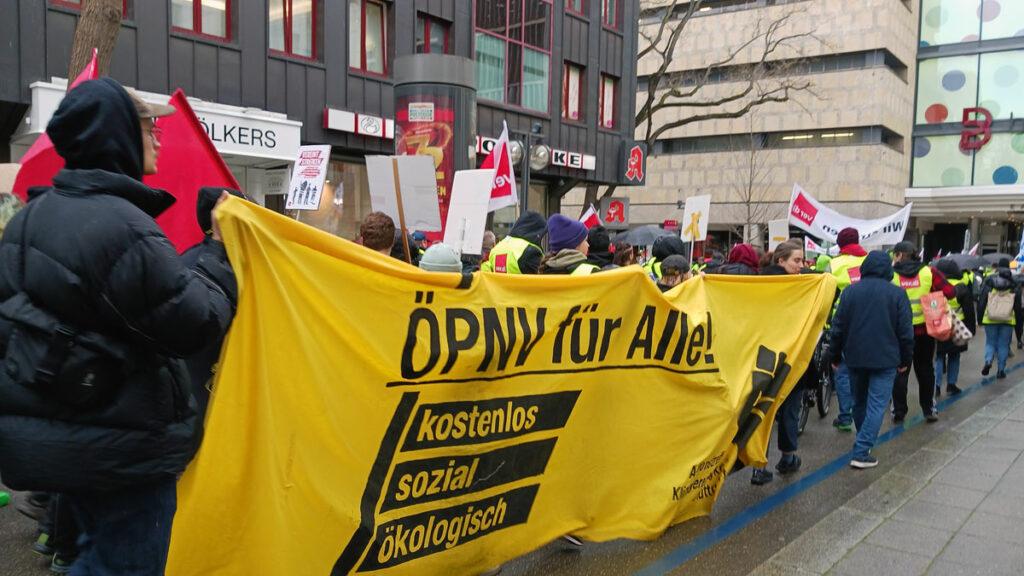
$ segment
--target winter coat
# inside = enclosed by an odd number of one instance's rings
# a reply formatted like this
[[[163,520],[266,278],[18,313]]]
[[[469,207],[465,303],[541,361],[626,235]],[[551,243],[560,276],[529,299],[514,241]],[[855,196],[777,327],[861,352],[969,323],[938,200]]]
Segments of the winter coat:
[[[716,274],[737,275],[757,275],[759,262],[757,254],[752,247],[746,244],[738,244],[730,251],[728,262],[712,272]]]
[[[122,377],[108,399],[91,406],[70,406],[13,381],[5,371],[0,371],[0,477],[14,489],[70,492],[107,491],[175,477],[183,471],[198,447],[198,419],[183,358],[221,339],[233,315],[238,291],[222,243],[205,242],[189,270],[153,219],[174,203],[172,195],[141,183],[143,166],[140,122],[130,97],[118,83],[106,78],[87,82],[68,92],[46,130],[67,165],[54,179],[54,187],[36,196],[11,222],[0,241],[0,301],[27,294],[33,305],[81,331],[93,332],[123,344],[129,350]],[[0,323],[0,351],[5,353],[13,324]]]
[[[591,266],[587,261],[587,257],[583,253],[573,249],[564,249],[550,256],[543,262],[540,273],[543,275],[553,275],[560,274],[565,275],[572,274],[579,266]]]
[[[850,368],[869,369],[890,369],[910,365],[913,359],[914,337],[912,314],[909,300],[902,289],[892,284],[893,269],[887,253],[873,250],[860,267],[861,281],[852,285],[844,291],[832,323],[831,334],[831,352],[835,363],[842,357]]]
[[[587,258],[587,262],[596,266],[602,269],[607,266],[612,264],[614,259],[614,254],[608,251],[601,252],[589,251]]]
[[[1012,273],[1008,268],[998,268],[996,272],[985,279],[982,285],[978,307],[978,317],[979,321],[983,321],[987,307],[990,294],[994,291],[1014,290],[1014,310],[1015,314],[1019,313],[1022,308],[1022,298],[1021,291],[1014,281]]]
[[[540,266],[544,255],[540,245],[547,232],[547,222],[544,217],[535,212],[527,211],[514,224],[508,236],[525,240],[533,245],[526,248],[518,260],[519,270],[524,274],[539,274]]]

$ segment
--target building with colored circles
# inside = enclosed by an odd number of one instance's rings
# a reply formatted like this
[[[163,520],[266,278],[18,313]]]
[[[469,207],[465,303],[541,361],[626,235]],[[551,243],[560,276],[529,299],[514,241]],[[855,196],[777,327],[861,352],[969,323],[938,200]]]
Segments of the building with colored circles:
[[[928,253],[962,249],[966,231],[970,246],[980,242],[984,251],[1017,253],[1024,217],[1024,0],[921,0],[921,8],[910,184],[905,199],[914,203],[913,217]]]

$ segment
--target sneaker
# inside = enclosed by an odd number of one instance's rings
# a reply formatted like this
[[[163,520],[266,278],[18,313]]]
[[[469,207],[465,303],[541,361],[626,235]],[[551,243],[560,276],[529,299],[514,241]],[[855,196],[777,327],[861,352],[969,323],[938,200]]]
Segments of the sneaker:
[[[851,460],[850,465],[852,468],[859,469],[867,469],[875,467],[878,465],[878,461],[875,457],[868,455],[869,456],[855,458]]]
[[[949,396],[953,396],[961,394],[964,391],[957,386],[958,385],[952,384],[948,384],[947,387],[947,393]]]
[[[69,574],[71,571],[76,558],[77,557],[69,557],[58,553],[53,556],[50,567],[50,572],[54,574]]]
[[[576,537],[571,535],[565,535],[561,538],[565,541],[577,547],[583,547],[583,541]]]
[[[766,469],[754,469],[751,478],[751,484],[757,486],[763,486],[773,481],[774,477],[773,473]]]
[[[33,552],[43,556],[50,556],[55,553],[55,549],[49,545],[50,534],[43,532],[38,537],[32,548]]]
[[[833,427],[842,432],[852,432],[853,428],[852,423],[841,423],[838,418],[832,422]]]
[[[1005,371],[999,370],[996,377],[998,379],[1006,379],[1007,375]]]
[[[794,454],[784,455],[776,466],[776,470],[783,475],[790,474],[796,472],[800,469],[802,461],[801,461],[800,457]]]
[[[925,415],[925,418],[926,422],[930,423],[934,423],[938,421],[938,416],[937,412],[933,411]]]
[[[988,376],[991,370],[992,365],[990,364],[985,364],[982,369],[981,374],[984,376]]]

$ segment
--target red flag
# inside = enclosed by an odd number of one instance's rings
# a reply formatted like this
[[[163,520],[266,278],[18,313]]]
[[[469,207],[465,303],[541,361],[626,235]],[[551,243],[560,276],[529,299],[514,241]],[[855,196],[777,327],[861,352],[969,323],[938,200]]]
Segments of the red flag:
[[[51,140],[44,131],[23,156],[20,161],[21,167],[16,177],[12,192],[23,201],[27,201],[27,194],[28,188],[36,186],[51,186],[53,178],[64,165],[64,160],[56,152]],[[94,48],[92,58],[88,64],[70,85],[69,90],[88,80],[98,79],[97,49]]]
[[[158,125],[163,133],[160,139],[161,147],[156,174],[144,177],[144,183],[152,187],[166,190],[177,198],[177,202],[156,220],[180,253],[203,240],[204,235],[196,220],[196,206],[199,187],[226,187],[240,189],[238,183],[209,138],[188,102],[183,91],[178,88],[168,103],[176,109],[177,113],[158,119]]]
[[[601,224],[597,211],[592,203],[580,219],[581,224],[582,222],[589,230]]]
[[[503,130],[498,140],[491,152],[482,164],[480,168],[496,168],[489,201],[488,213],[501,208],[518,204],[518,198],[512,164],[511,152],[509,146],[507,124],[503,122]]]

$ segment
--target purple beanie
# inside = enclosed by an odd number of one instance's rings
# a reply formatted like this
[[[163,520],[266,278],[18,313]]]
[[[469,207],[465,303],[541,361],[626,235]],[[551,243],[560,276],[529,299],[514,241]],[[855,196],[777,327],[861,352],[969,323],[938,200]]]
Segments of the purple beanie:
[[[588,237],[588,229],[579,221],[565,216],[561,214],[554,214],[549,219],[547,224],[548,232],[548,243],[550,252],[555,253],[563,249],[574,249]]]

